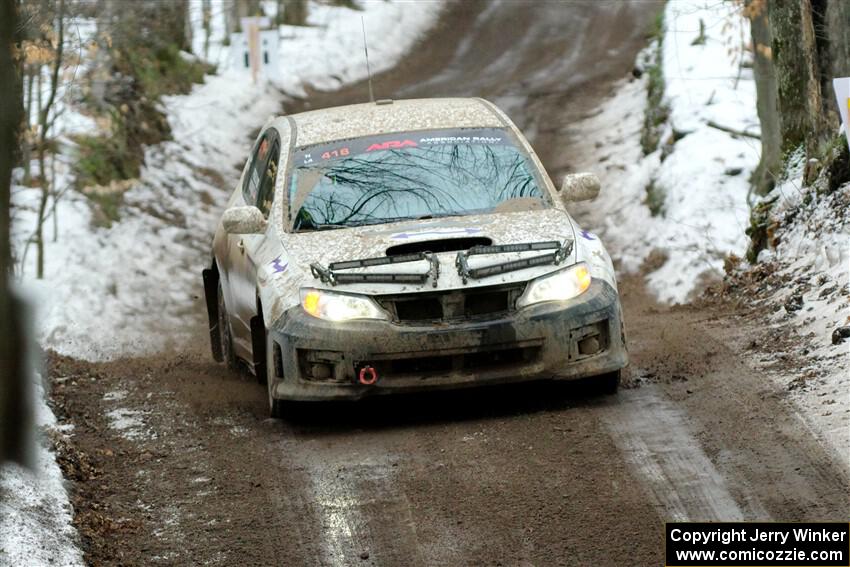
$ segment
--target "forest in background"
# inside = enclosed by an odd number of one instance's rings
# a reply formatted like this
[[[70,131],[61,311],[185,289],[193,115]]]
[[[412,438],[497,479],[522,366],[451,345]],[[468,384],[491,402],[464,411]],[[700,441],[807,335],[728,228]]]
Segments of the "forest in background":
[[[753,68],[757,90],[757,106],[761,128],[761,161],[751,180],[753,193],[765,198],[791,165],[803,160],[805,164],[804,186],[814,187],[816,194],[830,193],[850,180],[850,154],[845,136],[838,128],[840,122],[832,82],[833,78],[850,76],[850,3],[843,0],[746,0],[742,8],[744,16],[751,21]],[[771,218],[771,209],[778,199],[774,196],[757,200],[753,206],[750,226],[747,232],[751,240],[747,258],[754,263],[759,252],[769,246],[775,247],[774,235],[777,228],[777,220]]]

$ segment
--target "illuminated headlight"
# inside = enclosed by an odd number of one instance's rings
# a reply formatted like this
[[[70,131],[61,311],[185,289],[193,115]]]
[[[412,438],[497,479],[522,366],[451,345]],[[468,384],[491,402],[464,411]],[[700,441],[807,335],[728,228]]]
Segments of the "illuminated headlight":
[[[588,266],[584,263],[579,263],[566,269],[541,277],[530,282],[525,292],[517,302],[517,308],[548,301],[563,301],[571,299],[581,294],[589,288],[591,281],[591,277]]]
[[[300,292],[301,306],[309,315],[325,320],[337,322],[359,319],[387,319],[387,315],[370,298],[362,296],[341,294],[310,288],[302,288]]]

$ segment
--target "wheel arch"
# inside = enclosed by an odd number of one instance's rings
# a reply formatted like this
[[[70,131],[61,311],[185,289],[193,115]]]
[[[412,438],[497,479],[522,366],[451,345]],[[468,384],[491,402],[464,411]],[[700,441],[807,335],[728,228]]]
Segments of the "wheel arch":
[[[213,358],[218,362],[223,362],[223,355],[221,347],[218,310],[218,288],[220,279],[220,275],[215,257],[213,258],[209,267],[202,271],[202,276],[204,291],[205,302],[207,310],[209,331],[211,343],[210,345]]]
[[[252,354],[252,369],[259,383],[264,383],[266,379],[266,329],[263,314],[262,302],[258,291],[256,297],[256,313],[251,319],[250,323]]]

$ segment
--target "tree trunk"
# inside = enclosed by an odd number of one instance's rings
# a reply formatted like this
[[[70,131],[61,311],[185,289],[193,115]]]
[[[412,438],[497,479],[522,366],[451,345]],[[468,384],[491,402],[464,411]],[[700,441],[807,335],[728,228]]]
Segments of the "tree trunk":
[[[831,79],[839,77],[850,77],[850,3],[845,0],[828,0],[826,7],[824,19],[824,28],[826,36],[830,40],[828,49],[830,62],[828,74],[825,78],[828,82],[828,87],[824,91],[824,97],[829,100],[827,108],[832,111],[831,122],[836,122],[840,119],[836,111],[836,99]]]
[[[146,22],[157,21],[161,28],[161,36],[166,42],[175,45],[182,51],[191,52],[191,38],[187,33],[190,28],[187,0],[172,0],[168,2],[150,2],[145,5],[142,12]]]
[[[241,31],[241,25],[239,19],[239,0],[231,0],[226,5],[224,13],[225,17],[225,28],[227,36],[226,38],[229,43],[231,33],[232,34]]]
[[[184,51],[191,53],[193,52],[193,30],[191,16],[190,3],[187,1],[183,3],[184,34],[185,47]]]
[[[781,133],[783,142],[783,150],[791,150],[804,145],[809,155],[814,155],[827,130],[823,114],[819,72],[817,62],[817,49],[810,0],[776,0],[770,3],[770,32],[772,39],[772,53],[776,70]]]
[[[258,16],[262,15],[262,9],[259,0],[237,0],[238,12],[240,18]]]
[[[825,19],[827,32],[830,42],[831,70],[833,77],[850,77],[850,4],[845,0],[828,0]]]
[[[280,25],[284,23],[284,16],[286,9],[286,4],[285,0],[277,0],[276,4],[277,8],[275,19],[275,24]]]
[[[286,3],[286,8],[283,15],[283,23],[290,25],[306,25],[306,22],[308,13],[307,0],[288,0]]]
[[[760,7],[751,3],[747,6],[753,10],[749,15],[754,56],[753,70],[757,94],[757,110],[760,122],[762,150],[760,162],[751,179],[753,190],[757,195],[765,195],[771,190],[782,167],[782,143],[777,95],[777,83],[770,46],[772,44],[768,19],[768,10],[766,2]]]
[[[202,22],[204,33],[203,56],[205,60],[209,60],[209,50],[211,34],[211,23],[212,17],[211,0],[202,0]]]
[[[10,221],[10,195],[11,173],[14,161],[14,150],[19,142],[17,134],[21,121],[22,93],[14,62],[13,47],[17,23],[16,2],[0,2],[0,102],[0,162],[0,315],[0,392],[0,463],[11,459],[25,464],[28,456],[24,433],[29,429],[30,408],[26,394],[26,374],[24,366],[23,347],[24,339],[19,304],[12,295],[9,283],[11,268]]]

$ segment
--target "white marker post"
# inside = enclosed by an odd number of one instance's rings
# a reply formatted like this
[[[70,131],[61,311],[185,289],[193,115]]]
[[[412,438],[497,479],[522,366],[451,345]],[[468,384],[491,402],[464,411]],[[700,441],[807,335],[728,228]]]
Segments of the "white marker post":
[[[836,96],[843,127],[849,145],[850,143],[850,124],[848,124],[848,115],[850,115],[850,76],[843,78],[833,78],[833,85]]]
[[[270,24],[269,18],[265,17],[247,17],[240,20],[248,45],[249,62],[253,83],[257,84],[258,76],[260,69],[260,30]]]

